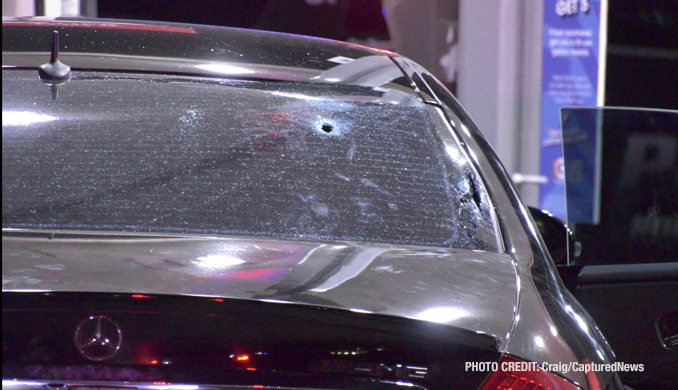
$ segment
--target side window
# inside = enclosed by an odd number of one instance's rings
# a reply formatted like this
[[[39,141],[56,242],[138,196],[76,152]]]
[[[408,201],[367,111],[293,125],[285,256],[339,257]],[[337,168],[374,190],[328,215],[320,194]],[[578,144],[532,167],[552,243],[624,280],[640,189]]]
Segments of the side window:
[[[562,116],[568,220],[582,246],[579,263],[583,265],[649,263],[675,262],[678,249],[678,112],[637,109],[563,108]]]

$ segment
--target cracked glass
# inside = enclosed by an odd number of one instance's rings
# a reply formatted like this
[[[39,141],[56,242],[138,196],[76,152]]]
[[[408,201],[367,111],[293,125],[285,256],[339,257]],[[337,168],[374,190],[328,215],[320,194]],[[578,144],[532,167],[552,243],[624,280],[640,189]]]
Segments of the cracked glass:
[[[440,142],[439,133],[450,129],[442,125],[436,108],[426,105],[400,87],[385,88],[281,82],[235,81],[201,78],[76,72],[69,83],[59,86],[56,95],[30,71],[3,71],[2,226],[6,228],[189,233],[264,236],[287,238],[375,242],[497,251],[497,238],[491,221],[490,203],[480,178],[476,176],[457,145]]]

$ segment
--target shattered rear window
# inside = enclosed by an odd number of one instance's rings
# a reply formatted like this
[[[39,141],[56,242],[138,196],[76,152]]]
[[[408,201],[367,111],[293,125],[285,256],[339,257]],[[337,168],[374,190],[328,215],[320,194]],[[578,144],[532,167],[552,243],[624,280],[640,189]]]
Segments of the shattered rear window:
[[[490,204],[480,179],[475,176],[457,145],[442,145],[437,132],[447,131],[434,108],[421,104],[414,96],[396,89],[275,82],[220,81],[212,79],[78,73],[53,96],[48,85],[40,83],[31,71],[3,71],[2,227],[6,228],[53,229],[227,234],[390,243],[497,251],[497,241],[491,217]]]

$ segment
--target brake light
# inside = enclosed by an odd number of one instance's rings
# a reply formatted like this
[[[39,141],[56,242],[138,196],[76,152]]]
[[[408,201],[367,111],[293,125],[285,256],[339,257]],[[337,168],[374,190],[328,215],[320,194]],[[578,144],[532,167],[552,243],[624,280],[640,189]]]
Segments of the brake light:
[[[516,370],[512,369],[518,363],[526,363],[523,361],[506,355],[501,361],[499,365],[499,370],[493,373],[483,386],[481,390],[580,390],[580,388],[561,377],[553,373],[543,370],[535,365],[529,365],[527,370]]]

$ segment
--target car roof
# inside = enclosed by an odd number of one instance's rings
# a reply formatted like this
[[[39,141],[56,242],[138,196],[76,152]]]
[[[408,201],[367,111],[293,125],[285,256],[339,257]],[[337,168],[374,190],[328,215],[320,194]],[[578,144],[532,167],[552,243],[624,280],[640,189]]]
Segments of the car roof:
[[[2,42],[3,48],[3,69],[20,67],[36,67],[46,62],[51,49],[53,31],[60,32],[60,51],[62,61],[76,70],[136,71],[169,74],[188,74],[237,78],[319,82],[361,85],[359,79],[366,74],[389,73],[396,77],[400,71],[386,51],[332,40],[287,34],[222,27],[156,22],[74,18],[3,18]],[[347,63],[354,63],[337,74],[332,69]]]

